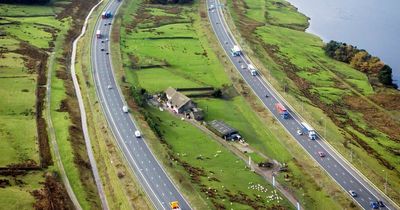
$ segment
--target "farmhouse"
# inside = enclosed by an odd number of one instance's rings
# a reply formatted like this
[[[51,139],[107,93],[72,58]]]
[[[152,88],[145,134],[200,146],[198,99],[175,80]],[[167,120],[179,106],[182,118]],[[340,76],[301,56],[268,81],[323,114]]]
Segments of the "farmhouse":
[[[207,125],[208,129],[215,133],[217,135],[226,140],[240,140],[241,138],[241,137],[238,133],[238,131],[221,121],[215,120],[208,122]]]
[[[189,98],[183,94],[177,91],[173,88],[169,87],[165,92],[166,93],[167,101],[167,106],[173,110],[177,113],[180,113],[189,112],[191,109],[196,107],[196,104]]]

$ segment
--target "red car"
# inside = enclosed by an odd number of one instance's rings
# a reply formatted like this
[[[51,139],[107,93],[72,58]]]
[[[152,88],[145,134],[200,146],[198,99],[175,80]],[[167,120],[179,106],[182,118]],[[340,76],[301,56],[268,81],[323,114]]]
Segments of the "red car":
[[[324,152],[320,151],[318,153],[320,157],[325,157],[326,156]]]

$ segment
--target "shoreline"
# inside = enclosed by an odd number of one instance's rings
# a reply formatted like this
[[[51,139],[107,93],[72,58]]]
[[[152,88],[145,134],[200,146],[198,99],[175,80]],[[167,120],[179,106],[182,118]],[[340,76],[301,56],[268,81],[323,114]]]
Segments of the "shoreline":
[[[321,25],[323,22],[323,25],[327,25],[331,24],[333,26],[338,23],[346,25],[345,23],[353,23],[350,25],[355,25],[354,28],[357,28],[357,16],[349,15],[342,11],[343,15],[336,11],[341,11],[341,7],[335,7],[330,11],[334,11],[333,14],[338,16],[327,18],[324,15],[324,19],[330,22],[317,21],[316,14],[321,12],[314,12],[307,11],[307,6],[308,2],[303,4],[299,2],[300,0],[285,0],[298,10],[296,11],[302,14],[308,18],[308,27],[303,31],[311,34],[318,36],[325,44],[332,40],[339,42],[347,43],[357,47],[360,49],[364,49],[373,56],[379,57],[378,58],[393,69],[392,74],[393,83],[397,85],[400,91],[400,62],[396,61],[398,60],[392,58],[397,56],[392,53],[385,53],[386,51],[385,47],[378,47],[382,44],[378,42],[368,42],[368,44],[362,44],[363,41],[357,41],[351,40],[356,37],[349,36],[350,33],[346,33],[346,37],[342,37],[331,30],[324,29]],[[332,21],[336,18],[341,20],[338,22]],[[357,34],[352,35],[357,37]],[[326,16],[332,15],[331,13]],[[335,5],[339,5],[336,2]],[[339,31],[341,26],[337,26],[339,27]],[[310,6],[310,8],[314,6]],[[372,39],[373,37],[369,38]]]

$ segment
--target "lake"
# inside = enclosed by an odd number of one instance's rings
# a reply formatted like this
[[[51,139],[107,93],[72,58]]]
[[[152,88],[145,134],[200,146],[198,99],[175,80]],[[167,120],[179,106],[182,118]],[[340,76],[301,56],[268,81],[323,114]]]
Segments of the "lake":
[[[317,35],[327,42],[331,40],[339,41],[354,45],[361,49],[366,49],[370,54],[380,58],[393,69],[393,78],[400,87],[400,1],[398,0],[286,0],[298,8],[300,12],[311,18],[310,22],[310,26],[307,31]]]

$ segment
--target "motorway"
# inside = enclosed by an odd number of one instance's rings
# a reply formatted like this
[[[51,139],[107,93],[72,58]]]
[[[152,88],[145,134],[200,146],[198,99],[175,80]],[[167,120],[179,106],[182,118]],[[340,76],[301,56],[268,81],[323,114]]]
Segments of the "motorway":
[[[353,198],[355,202],[365,209],[371,209],[370,202],[373,201],[382,200],[387,209],[394,209],[399,208],[388,202],[387,198],[382,192],[378,192],[368,181],[355,171],[351,165],[347,162],[324,141],[321,136],[317,134],[318,136],[317,140],[309,140],[307,135],[298,135],[297,130],[302,127],[299,123],[303,121],[300,115],[290,108],[286,102],[276,91],[262,75],[252,76],[249,70],[242,68],[242,65],[246,66],[250,64],[254,66],[244,53],[239,56],[232,56],[230,52],[234,45],[238,45],[226,23],[222,11],[223,5],[217,0],[207,0],[207,5],[210,23],[220,44],[235,67],[245,81],[265,106],[288,132],[302,147],[328,174],[344,190],[350,195],[347,191],[352,190],[356,192],[358,196]],[[283,119],[275,108],[275,104],[279,102],[286,107],[290,114],[289,119]],[[323,152],[327,155],[324,157],[320,157],[318,152]]]
[[[104,19],[99,17],[93,32],[91,47],[91,52],[92,70],[98,97],[106,118],[118,144],[130,167],[133,171],[156,209],[170,209],[169,202],[174,201],[178,201],[182,210],[192,209],[188,203],[180,193],[154,156],[145,142],[145,138],[136,138],[134,133],[138,128],[129,113],[124,113],[122,108],[126,103],[115,79],[112,67],[111,58],[109,54],[110,44],[107,40],[109,39],[112,25],[112,18]],[[116,0],[110,0],[104,11],[110,11],[114,16],[122,2]],[[102,35],[101,39],[96,38],[95,31],[100,30]]]

